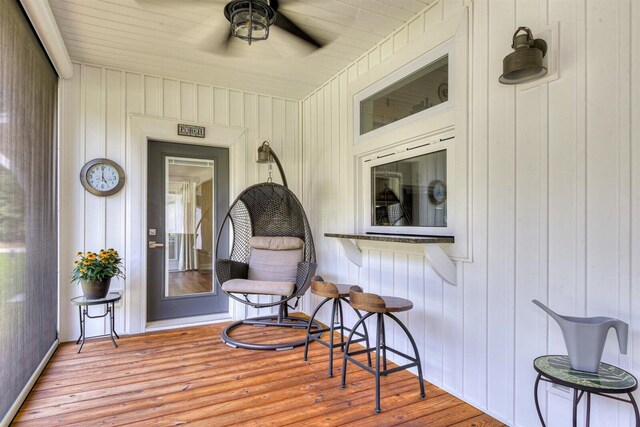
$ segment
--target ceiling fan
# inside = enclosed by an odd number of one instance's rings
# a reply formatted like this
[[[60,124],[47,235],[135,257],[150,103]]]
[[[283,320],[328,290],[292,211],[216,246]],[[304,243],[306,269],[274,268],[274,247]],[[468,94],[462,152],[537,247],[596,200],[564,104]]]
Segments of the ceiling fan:
[[[247,50],[241,48],[239,43],[232,43],[232,40],[245,41],[250,45],[254,42],[267,39],[270,35],[270,29],[275,26],[280,30],[273,33],[279,38],[284,36],[291,39],[300,41],[295,49],[298,54],[305,52],[309,53],[325,46],[326,41],[319,40],[302,29],[291,19],[285,15],[281,5],[294,3],[298,0],[182,0],[133,0],[145,9],[153,9],[159,4],[168,4],[172,7],[189,8],[196,5],[202,6],[224,4],[221,12],[229,23],[229,27],[219,24],[209,28],[208,32],[197,45],[199,50],[211,53],[235,56],[241,53],[248,54]],[[276,43],[281,47],[281,43]],[[273,52],[273,48],[269,49]]]

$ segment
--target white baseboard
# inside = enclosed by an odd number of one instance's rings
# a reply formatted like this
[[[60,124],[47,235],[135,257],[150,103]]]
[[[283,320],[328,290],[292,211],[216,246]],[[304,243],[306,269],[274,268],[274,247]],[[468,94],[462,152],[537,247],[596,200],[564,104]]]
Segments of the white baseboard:
[[[9,425],[18,412],[33,387],[49,361],[53,355],[59,344],[59,340],[57,338],[26,384],[16,400],[0,423],[0,427],[5,427]]]
[[[198,326],[223,322],[232,320],[232,316],[228,313],[223,313],[208,315],[196,316],[184,318],[180,318],[149,322],[146,325],[145,332],[157,331],[194,326]]]

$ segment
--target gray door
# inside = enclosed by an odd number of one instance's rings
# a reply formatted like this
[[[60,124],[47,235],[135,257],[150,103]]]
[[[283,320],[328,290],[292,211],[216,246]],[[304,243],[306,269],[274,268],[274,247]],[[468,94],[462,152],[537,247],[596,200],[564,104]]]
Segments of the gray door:
[[[229,206],[229,170],[228,149],[163,142],[149,141],[148,145],[147,244],[147,321],[229,312],[228,297],[216,287],[213,269],[215,258],[215,243],[218,231]],[[228,241],[221,241],[220,249],[228,253]]]

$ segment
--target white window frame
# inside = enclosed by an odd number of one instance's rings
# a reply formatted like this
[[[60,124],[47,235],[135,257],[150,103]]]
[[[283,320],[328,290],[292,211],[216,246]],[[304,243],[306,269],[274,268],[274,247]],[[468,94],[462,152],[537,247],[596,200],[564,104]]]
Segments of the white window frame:
[[[383,134],[391,132],[418,120],[422,120],[453,108],[455,95],[454,79],[455,61],[455,50],[454,39],[452,38],[417,58],[390,74],[386,76],[354,95],[353,100],[355,143],[357,144]],[[379,92],[401,80],[413,73],[444,57],[448,55],[448,100],[444,102],[374,130],[361,135],[361,101]]]
[[[405,235],[455,236],[456,206],[455,159],[455,138],[451,135],[442,135],[435,138],[427,138],[416,140],[407,145],[399,147],[390,152],[384,152],[361,158],[361,168],[362,174],[361,179],[363,195],[363,203],[361,216],[364,232]],[[447,163],[446,183],[447,189],[447,227],[381,226],[372,225],[371,174],[372,167],[410,158],[446,149]]]

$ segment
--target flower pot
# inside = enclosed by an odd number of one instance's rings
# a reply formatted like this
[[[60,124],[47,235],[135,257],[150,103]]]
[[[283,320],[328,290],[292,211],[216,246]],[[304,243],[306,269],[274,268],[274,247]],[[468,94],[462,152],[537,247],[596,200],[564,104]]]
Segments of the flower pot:
[[[110,284],[112,277],[108,277],[102,280],[81,280],[81,284],[84,296],[88,299],[100,299],[106,297],[109,291]]]

